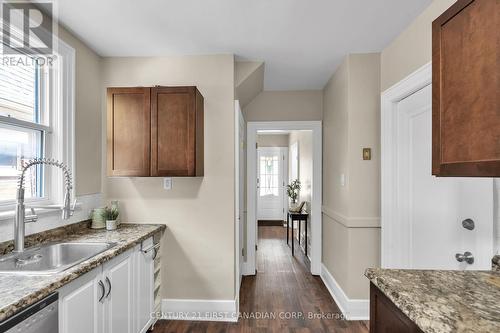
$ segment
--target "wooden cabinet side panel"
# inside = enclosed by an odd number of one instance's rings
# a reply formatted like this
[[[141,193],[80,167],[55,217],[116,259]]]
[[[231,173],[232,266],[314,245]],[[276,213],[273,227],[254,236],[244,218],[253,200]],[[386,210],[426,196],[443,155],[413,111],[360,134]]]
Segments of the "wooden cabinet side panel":
[[[150,88],[108,88],[107,93],[107,168],[109,176],[150,176],[150,149],[151,123],[150,114],[151,110],[150,103]]]
[[[196,176],[200,177],[204,176],[204,99],[200,92],[196,89],[196,139],[195,137],[196,143]]]
[[[372,283],[370,283],[370,333],[422,333],[418,326],[414,323],[403,313]]]
[[[433,174],[441,176],[500,176],[500,36],[498,32],[500,28],[500,1],[459,0],[437,19],[433,23],[433,159],[432,168]]]

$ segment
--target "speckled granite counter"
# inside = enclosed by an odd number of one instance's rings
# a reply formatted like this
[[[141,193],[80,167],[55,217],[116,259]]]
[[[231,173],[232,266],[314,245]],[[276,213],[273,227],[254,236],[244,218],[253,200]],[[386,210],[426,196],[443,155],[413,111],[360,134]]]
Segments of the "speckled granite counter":
[[[457,271],[415,270],[367,269],[365,273],[369,280],[381,290],[394,304],[426,333],[455,333],[500,332],[500,273],[491,271]]]
[[[9,274],[0,274],[0,322],[25,307],[47,296],[69,282],[116,256],[135,246],[143,240],[166,229],[166,225],[140,224],[130,224],[122,223],[117,231],[95,230],[87,228],[85,222],[67,227],[59,228],[32,236],[27,237],[26,246],[32,246],[38,244],[62,240],[67,241],[117,242],[117,245],[63,272],[50,275],[28,276]],[[0,243],[0,253],[4,254],[10,252],[12,248],[11,242]]]
[[[493,257],[492,262],[492,270],[500,272],[500,255],[497,255]]]

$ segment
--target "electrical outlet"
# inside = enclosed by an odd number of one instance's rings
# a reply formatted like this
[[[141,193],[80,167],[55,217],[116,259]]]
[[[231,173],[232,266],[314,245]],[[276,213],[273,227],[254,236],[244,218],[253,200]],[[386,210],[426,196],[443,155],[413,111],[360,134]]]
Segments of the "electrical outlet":
[[[170,177],[168,177],[163,179],[163,186],[165,190],[171,190],[172,188],[172,178]]]

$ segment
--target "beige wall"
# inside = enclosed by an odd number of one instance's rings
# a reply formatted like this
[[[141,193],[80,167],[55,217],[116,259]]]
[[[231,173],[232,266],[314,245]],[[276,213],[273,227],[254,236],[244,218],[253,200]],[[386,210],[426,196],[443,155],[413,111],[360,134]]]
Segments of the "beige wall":
[[[289,139],[289,135],[287,134],[259,134],[261,135],[257,135],[257,143],[259,147],[288,147]]]
[[[369,284],[363,274],[367,267],[379,266],[380,240],[379,218],[380,214],[380,185],[379,134],[380,54],[352,54],[347,57],[324,88],[323,139],[323,263],[341,286],[349,298],[358,299],[369,299]],[[362,151],[364,147],[372,148],[372,160],[366,161],[362,159]],[[341,185],[341,175],[345,175],[345,185]]]
[[[165,223],[167,227],[162,254],[162,293],[164,298],[234,300],[235,275],[234,270],[234,107],[234,60],[232,55],[138,58],[104,58],[102,70],[103,81],[101,95],[104,99],[105,87],[116,86],[196,85],[205,98],[205,176],[201,178],[173,178],[173,190],[165,191],[162,186],[162,178],[111,178],[103,176],[106,200],[119,200],[123,208],[122,219],[127,222],[150,223]],[[105,126],[103,126],[103,158],[105,154]],[[104,117],[106,111],[104,101],[101,108]]]
[[[92,194],[101,192],[101,142],[101,97],[100,84],[101,80],[100,71],[100,57],[80,41],[73,36],[63,28],[59,26],[58,33],[60,38],[65,42],[75,49],[76,58],[75,73],[75,189],[77,195]]]
[[[432,28],[431,30],[432,21],[436,18],[452,5],[457,0],[434,0],[424,11],[421,15],[420,15],[388,46],[381,52],[381,91],[384,91],[410,74],[422,66],[431,61],[432,51]]]
[[[298,203],[304,201],[307,203],[304,209],[311,214],[310,203],[311,203],[312,191],[313,161],[313,142],[312,131],[308,130],[302,130],[300,131],[291,131],[289,137],[289,152],[291,145],[297,142],[299,155],[298,169],[299,173],[299,179],[301,183],[301,188],[299,194]],[[310,256],[311,242],[311,215],[308,218],[307,228],[308,228],[307,242],[308,246],[308,256]],[[293,180],[291,176],[291,155],[289,154],[289,183]],[[302,229],[301,239],[302,248],[304,243],[302,241],[305,237],[304,227]]]
[[[318,120],[322,120],[322,91],[311,90],[313,91],[263,91],[248,104],[243,110],[245,117],[247,121],[295,121]]]

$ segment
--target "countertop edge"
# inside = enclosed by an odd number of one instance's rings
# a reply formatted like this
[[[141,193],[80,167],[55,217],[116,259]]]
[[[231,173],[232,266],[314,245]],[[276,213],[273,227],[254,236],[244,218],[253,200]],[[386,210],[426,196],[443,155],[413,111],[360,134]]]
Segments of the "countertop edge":
[[[85,261],[84,261],[69,269],[60,273],[54,274],[54,282],[45,287],[40,290],[27,295],[21,298],[16,302],[10,304],[0,310],[0,322],[15,314],[25,308],[48,296],[65,285],[75,280],[88,272],[132,248],[144,240],[160,232],[164,232],[166,229],[166,225],[162,224],[138,224],[130,223],[133,225],[156,226],[154,230],[149,231],[137,238],[134,238],[125,243],[117,245]]]

